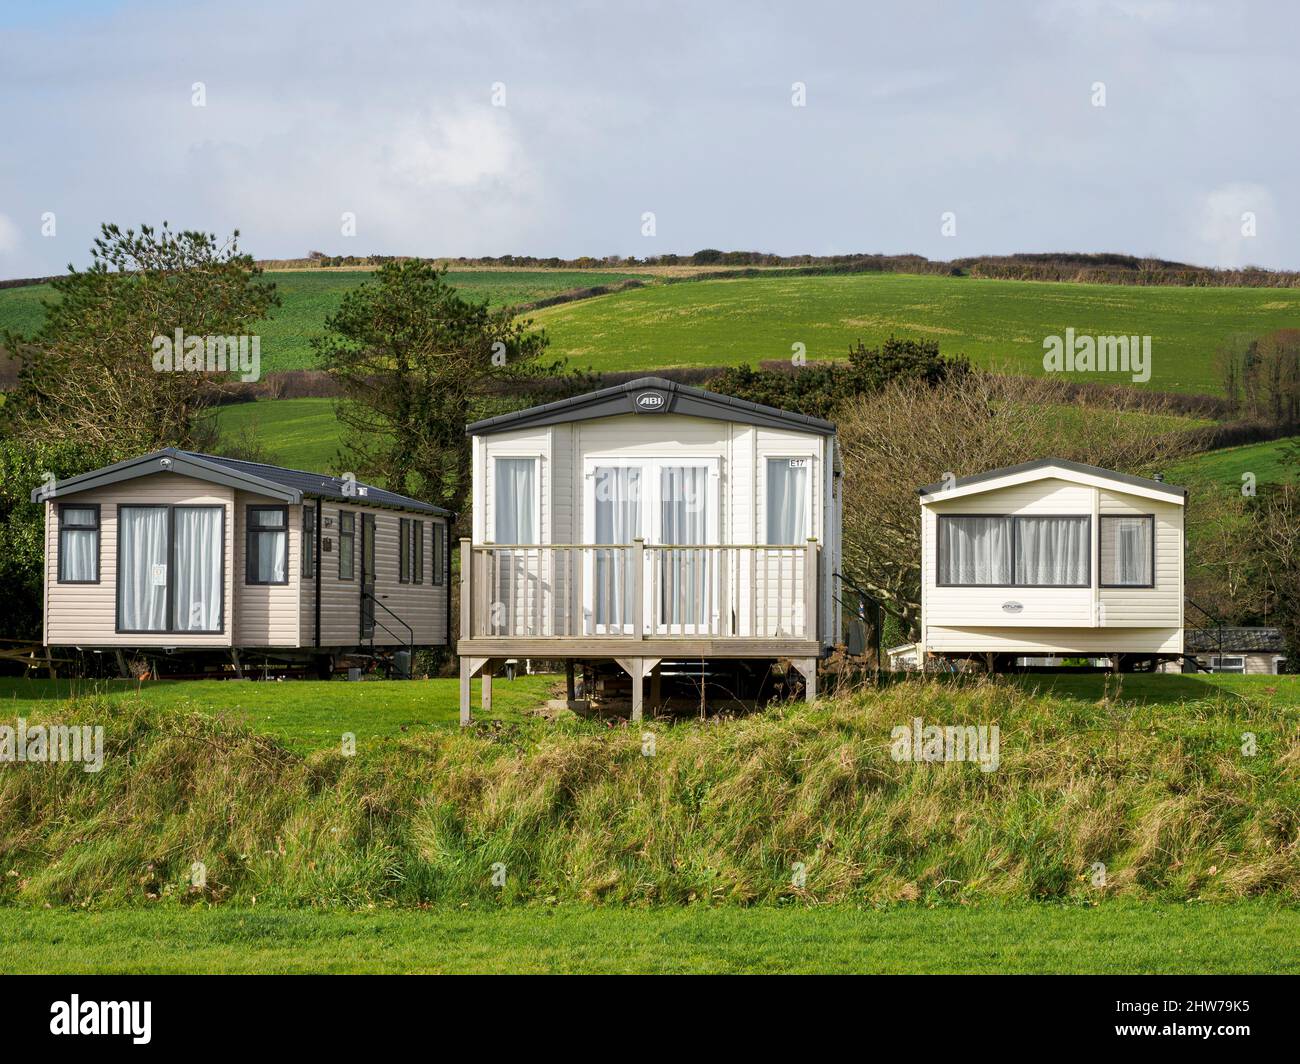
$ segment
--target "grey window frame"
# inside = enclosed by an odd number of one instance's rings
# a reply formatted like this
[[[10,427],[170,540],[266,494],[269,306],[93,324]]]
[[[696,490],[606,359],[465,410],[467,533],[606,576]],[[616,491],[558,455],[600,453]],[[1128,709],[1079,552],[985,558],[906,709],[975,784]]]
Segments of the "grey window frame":
[[[338,580],[349,582],[356,580],[355,547],[356,529],[355,512],[340,510],[338,514],[339,526],[339,563]],[[345,556],[347,558],[349,573],[345,576],[343,570]]]
[[[1099,588],[1108,589],[1154,589],[1156,579],[1156,527],[1154,514],[1100,514],[1099,518],[1097,544],[1097,569]],[[1143,518],[1150,522],[1151,531],[1150,536],[1150,564],[1151,582],[1142,584],[1112,583],[1102,583],[1101,578],[1103,571],[1101,557],[1105,523],[1108,520],[1130,520]]]
[[[288,505],[248,504],[245,509],[246,536],[245,541],[245,584],[249,586],[285,586],[289,584],[289,534]],[[254,549],[255,535],[266,532],[281,532],[285,538],[285,575],[283,580],[262,580],[253,578],[256,553]],[[264,526],[254,526],[250,518],[251,514],[259,511],[278,512],[283,516],[280,527]]]
[[[307,578],[314,578],[315,572],[316,532],[316,520],[315,507],[304,501],[302,508],[302,548],[300,552],[302,560],[302,577]]]
[[[226,533],[227,507],[223,504],[180,503],[176,504],[148,504],[122,503],[117,506],[118,524],[114,602],[116,634],[163,635],[181,634],[192,635],[225,635],[225,601],[227,577]],[[121,623],[122,542],[120,513],[124,509],[161,509],[167,511],[168,530],[167,558],[168,572],[166,614],[167,626],[162,629],[124,629]],[[221,569],[221,590],[219,608],[219,626],[209,630],[179,629],[175,628],[175,584],[173,579],[176,563],[175,513],[176,509],[213,509],[221,512],[220,535],[222,546]]]
[[[432,558],[431,577],[431,586],[441,587],[444,583],[444,570],[446,550],[446,538],[447,527],[445,523],[440,521],[434,521],[430,523],[432,528],[431,541]]]
[[[411,565],[412,583],[417,585],[424,584],[424,562],[425,558],[424,545],[424,521],[420,519],[411,519]]]
[[[999,588],[1090,589],[1093,585],[1092,550],[1085,551],[1085,579],[1083,583],[1060,584],[1033,584],[1016,582],[1017,552],[1019,544],[1018,528],[1020,520],[1033,519],[1070,519],[1084,522],[1090,540],[1092,536],[1092,515],[1052,513],[1048,514],[965,513],[961,514],[936,514],[935,557],[935,586],[946,588]],[[955,518],[1005,519],[1011,522],[1011,565],[1012,583],[949,583],[941,581],[943,537],[940,530],[940,523]]]
[[[102,569],[102,518],[101,503],[63,503],[58,506],[57,518],[58,522],[58,561],[56,583],[71,585],[97,585],[101,583]],[[65,576],[65,557],[63,533],[65,529],[72,531],[94,531],[95,578],[91,580],[72,580]],[[79,525],[65,525],[63,512],[68,509],[85,510],[93,510],[95,515],[93,526]]]

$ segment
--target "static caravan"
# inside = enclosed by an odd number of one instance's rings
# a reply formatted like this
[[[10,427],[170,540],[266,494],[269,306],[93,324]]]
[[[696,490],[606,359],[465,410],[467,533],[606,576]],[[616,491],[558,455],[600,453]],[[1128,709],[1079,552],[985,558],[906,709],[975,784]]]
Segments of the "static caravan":
[[[633,718],[641,716],[646,678],[654,689],[665,665],[725,658],[754,662],[791,661],[814,698],[818,657],[838,640],[838,615],[832,593],[840,552],[840,501],[835,426],[827,422],[651,377],[479,422],[466,427],[473,444],[473,539],[461,541],[461,719],[468,722],[470,677],[484,673],[484,704],[490,704],[490,675],[496,663],[512,657],[566,661],[573,698],[573,666],[616,665],[630,677]]]
[[[1026,657],[1059,656],[1106,657],[1114,667],[1152,666],[1184,653],[1184,512],[1187,490],[1166,483],[1066,461],[1047,459],[920,487],[922,567],[921,659],[979,657],[994,666]]]
[[[449,511],[349,479],[168,448],[35,489],[31,501],[45,504],[44,640],[47,646],[116,651],[120,663],[128,650],[156,659],[166,652],[218,651],[240,669],[242,658],[313,662],[326,674],[341,653],[447,645],[449,624]]]

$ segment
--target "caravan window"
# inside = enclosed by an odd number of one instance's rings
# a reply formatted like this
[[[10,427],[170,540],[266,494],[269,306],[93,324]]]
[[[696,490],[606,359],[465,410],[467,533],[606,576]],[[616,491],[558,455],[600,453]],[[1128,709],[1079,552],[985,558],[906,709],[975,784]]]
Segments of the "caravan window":
[[[247,544],[246,583],[277,585],[288,583],[287,555],[287,506],[249,506],[247,510]]]
[[[223,625],[224,574],[224,506],[123,505],[118,507],[118,632],[221,632]]]
[[[1089,559],[1091,518],[1086,516],[938,515],[938,586],[1041,587],[1089,587],[1091,579]]]
[[[1137,516],[1101,516],[1100,521],[1100,577],[1102,587],[1154,587],[1154,515]]]
[[[493,521],[494,531],[493,542],[500,544],[531,544],[537,542],[536,520],[538,501],[537,458],[496,458],[494,465]]]
[[[99,583],[100,509],[97,505],[61,505],[58,512],[59,520],[59,538],[58,583]]]
[[[766,543],[778,545],[803,544],[809,536],[809,510],[811,457],[767,458],[766,469]]]

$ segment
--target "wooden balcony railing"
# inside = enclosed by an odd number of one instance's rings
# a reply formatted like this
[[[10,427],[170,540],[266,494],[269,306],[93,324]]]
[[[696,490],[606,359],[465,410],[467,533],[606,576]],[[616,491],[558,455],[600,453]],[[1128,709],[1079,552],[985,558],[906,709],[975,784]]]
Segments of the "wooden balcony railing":
[[[818,543],[811,539],[802,545],[648,545],[639,540],[629,544],[547,545],[461,543],[461,626],[463,638],[720,638],[817,639],[818,602]]]

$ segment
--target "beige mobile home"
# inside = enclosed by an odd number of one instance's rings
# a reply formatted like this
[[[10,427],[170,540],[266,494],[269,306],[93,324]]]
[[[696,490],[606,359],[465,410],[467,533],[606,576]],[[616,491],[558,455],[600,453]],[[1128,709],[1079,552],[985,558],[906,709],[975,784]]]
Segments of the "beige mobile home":
[[[654,690],[668,667],[724,660],[765,668],[777,660],[792,662],[815,697],[816,661],[837,639],[838,615],[831,592],[838,569],[840,510],[835,427],[828,422],[742,401],[657,378],[643,379],[469,425],[473,446],[473,538],[461,543],[461,719],[468,721],[470,677],[484,673],[484,703],[488,703],[493,665],[510,657],[566,661],[572,686],[573,668],[618,668],[630,678],[633,717],[641,716],[646,678]]]
[[[1187,491],[1162,482],[1071,462],[1047,459],[920,487],[922,570],[921,659],[979,657],[993,666],[1013,664],[1017,658],[1045,656],[1106,657],[1115,668],[1146,667],[1183,655],[1184,511]]]
[[[340,653],[447,645],[449,611],[449,511],[352,480],[168,448],[36,489],[31,501],[45,504],[44,641],[48,646],[138,652],[156,660],[166,652],[219,651],[238,667],[241,659],[313,661],[325,672]]]

